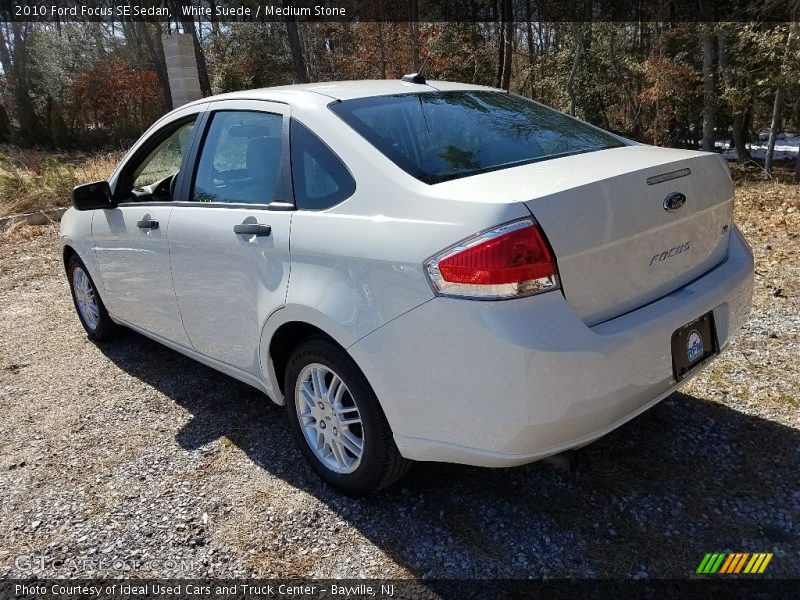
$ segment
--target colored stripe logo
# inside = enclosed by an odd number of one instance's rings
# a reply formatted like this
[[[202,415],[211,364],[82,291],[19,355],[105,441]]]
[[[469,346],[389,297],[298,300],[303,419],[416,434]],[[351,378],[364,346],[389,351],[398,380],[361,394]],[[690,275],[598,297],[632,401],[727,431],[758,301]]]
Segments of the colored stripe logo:
[[[767,566],[773,557],[773,553],[706,553],[703,559],[696,570],[696,574],[763,574]]]

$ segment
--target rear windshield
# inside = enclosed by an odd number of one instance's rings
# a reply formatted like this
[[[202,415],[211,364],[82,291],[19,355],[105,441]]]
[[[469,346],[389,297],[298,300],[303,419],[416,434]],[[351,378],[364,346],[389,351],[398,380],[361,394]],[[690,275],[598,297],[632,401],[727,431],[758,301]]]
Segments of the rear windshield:
[[[556,111],[520,97],[500,92],[484,91],[456,91],[382,96],[350,100],[331,104],[330,109],[398,166],[421,181],[432,184],[490,171],[563,156],[623,146],[615,137]]]

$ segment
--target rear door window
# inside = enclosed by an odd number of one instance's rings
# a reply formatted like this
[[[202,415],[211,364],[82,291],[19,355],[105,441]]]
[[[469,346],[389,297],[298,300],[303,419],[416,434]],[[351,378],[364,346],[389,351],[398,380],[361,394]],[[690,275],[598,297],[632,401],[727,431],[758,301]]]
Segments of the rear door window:
[[[193,202],[206,202],[268,204],[275,200],[280,177],[283,148],[282,126],[283,116],[278,114],[242,111],[219,111],[214,113],[201,151],[191,197]]]
[[[329,108],[398,166],[421,181],[432,184],[476,174],[564,156],[622,146],[622,142],[613,136],[578,120],[521,97],[495,91],[461,91],[457,92],[433,92],[372,97],[332,103]]]

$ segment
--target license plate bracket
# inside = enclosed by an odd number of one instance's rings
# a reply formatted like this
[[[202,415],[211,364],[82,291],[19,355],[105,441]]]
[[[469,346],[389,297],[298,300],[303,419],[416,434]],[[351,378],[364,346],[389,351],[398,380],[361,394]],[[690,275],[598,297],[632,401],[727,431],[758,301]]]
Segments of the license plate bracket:
[[[713,310],[676,330],[672,335],[671,342],[673,373],[676,381],[680,381],[686,377],[699,366],[718,353],[719,349]]]

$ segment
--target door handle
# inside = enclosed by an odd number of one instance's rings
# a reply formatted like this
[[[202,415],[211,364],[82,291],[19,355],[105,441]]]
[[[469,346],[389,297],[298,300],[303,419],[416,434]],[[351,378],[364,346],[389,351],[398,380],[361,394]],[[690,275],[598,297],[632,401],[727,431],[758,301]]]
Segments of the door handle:
[[[159,229],[159,222],[156,220],[148,219],[144,219],[137,222],[137,227],[141,229]]]
[[[243,224],[235,225],[233,229],[235,234],[239,235],[241,234],[245,235],[266,236],[271,236],[271,226],[263,224],[254,223],[254,224],[249,223],[247,224]]]

